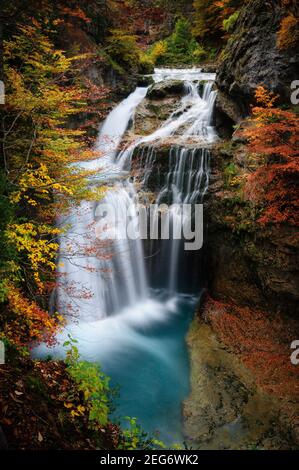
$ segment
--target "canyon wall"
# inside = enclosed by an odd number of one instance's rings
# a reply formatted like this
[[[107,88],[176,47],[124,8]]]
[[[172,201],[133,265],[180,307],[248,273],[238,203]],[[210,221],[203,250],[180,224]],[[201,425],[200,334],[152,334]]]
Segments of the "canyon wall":
[[[298,25],[288,33],[292,36],[289,48],[279,44],[279,33],[283,18],[298,18],[298,4],[292,0],[284,2],[277,0],[249,0],[241,10],[234,33],[229,39],[226,47],[223,52],[216,80],[219,91],[217,106],[232,119],[237,122],[247,115],[253,102],[254,89],[261,84],[281,97],[281,102],[290,103],[291,82],[298,79],[299,58],[298,45]]]

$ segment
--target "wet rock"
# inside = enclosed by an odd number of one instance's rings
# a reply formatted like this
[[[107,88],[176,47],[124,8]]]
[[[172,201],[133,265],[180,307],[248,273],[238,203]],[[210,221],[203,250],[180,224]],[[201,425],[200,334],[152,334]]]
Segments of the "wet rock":
[[[244,198],[242,190],[227,183],[225,172],[228,167],[233,168],[236,180],[245,177],[261,165],[260,159],[254,159],[238,139],[225,143],[218,144],[213,147],[211,161],[212,191],[208,192],[205,208],[205,218],[207,225],[206,253],[208,269],[208,288],[213,297],[227,302],[232,301],[241,306],[246,306],[267,311],[280,312],[293,316],[299,315],[299,295],[297,286],[299,285],[298,253],[299,239],[296,227],[285,224],[276,224],[264,226],[257,222],[259,209],[254,207]]]
[[[183,95],[185,91],[184,85],[183,81],[177,80],[165,80],[165,81],[154,84],[149,90],[147,94],[147,98],[152,99],[159,99],[164,98],[170,95]]]
[[[153,75],[138,75],[137,78],[137,86],[144,87],[150,86],[154,84],[154,80],[152,76]]]
[[[145,98],[142,102],[137,108],[135,113],[134,124],[134,133],[141,135],[149,135],[159,128],[166,119],[174,112],[178,105],[177,98],[175,97],[170,97],[166,96],[168,97],[157,99],[151,99]]]
[[[218,69],[219,65],[216,63],[211,63],[209,64],[203,64],[202,67],[202,72],[205,73],[216,73]]]
[[[218,91],[216,100],[215,105],[215,113],[218,117],[218,121],[216,124],[217,129],[221,128],[221,123],[225,127],[232,126],[231,122],[234,123],[238,123],[242,121],[243,117],[238,104],[230,99],[225,94],[220,91]],[[226,117],[227,125],[223,116],[229,117],[228,121]],[[221,115],[224,122],[223,124],[220,120]]]

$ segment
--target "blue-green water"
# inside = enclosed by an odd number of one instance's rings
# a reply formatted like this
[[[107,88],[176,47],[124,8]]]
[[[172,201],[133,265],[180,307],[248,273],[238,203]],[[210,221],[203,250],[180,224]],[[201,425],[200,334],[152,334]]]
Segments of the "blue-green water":
[[[169,445],[183,442],[182,425],[182,401],[189,395],[189,364],[185,336],[193,316],[196,300],[190,296],[179,295],[164,301],[163,296],[156,292],[155,299],[148,299],[125,309],[119,314],[95,322],[70,324],[58,339],[61,345],[69,332],[79,342],[78,346],[81,354],[84,359],[100,363],[104,372],[110,376],[112,386],[119,386],[119,395],[116,399],[116,408],[113,415],[114,421],[124,421],[123,418],[128,416],[137,418],[138,422],[145,431],[151,434],[157,432],[160,439]],[[50,353],[56,356],[61,356],[64,348],[57,346],[51,351],[42,346],[35,351],[35,355],[42,356]]]
[[[120,395],[118,401],[118,406],[114,416],[121,417],[126,416],[137,417],[143,429],[150,433],[157,431],[163,441],[170,444],[183,441],[182,430],[182,401],[189,395],[189,362],[185,338],[194,310],[194,301],[181,297],[177,303],[177,309],[173,315],[167,316],[164,322],[155,322],[144,327],[135,327],[134,331],[140,337],[140,343],[136,344],[128,342],[127,349],[120,354],[102,359],[103,367],[106,373],[112,377],[112,384],[120,384]]]

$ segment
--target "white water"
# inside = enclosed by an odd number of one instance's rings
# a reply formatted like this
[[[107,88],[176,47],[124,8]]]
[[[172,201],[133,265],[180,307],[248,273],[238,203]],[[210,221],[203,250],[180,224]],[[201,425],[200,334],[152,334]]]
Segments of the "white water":
[[[99,158],[88,162],[81,163],[81,166],[89,170],[95,170],[99,169],[103,173],[103,168],[108,170],[109,172],[113,171],[113,163],[120,144],[130,122],[133,118],[136,108],[144,98],[147,92],[147,87],[137,87],[135,91],[132,93],[118,105],[113,109],[104,122],[99,133],[96,144],[95,149],[99,154]],[[114,168],[120,170],[119,165]]]
[[[63,332],[58,335],[58,345],[49,351],[44,345],[37,347],[34,354],[40,356],[47,353],[58,356],[63,354],[62,344],[69,333],[78,340],[81,356],[87,360],[100,361],[106,371],[116,381],[120,382],[123,390],[121,410],[127,415],[131,413],[141,418],[141,424],[149,431],[160,427],[168,439],[180,439],[180,402],[188,392],[188,364],[184,336],[195,301],[178,293],[178,280],[181,268],[179,258],[183,255],[181,241],[173,240],[164,242],[160,258],[155,259],[152,255],[157,246],[152,246],[151,261],[155,261],[161,274],[165,279],[164,285],[159,281],[159,291],[153,290],[150,279],[151,262],[146,264],[144,248],[136,227],[136,240],[130,240],[124,236],[117,240],[109,240],[112,233],[123,234],[126,224],[127,210],[130,206],[132,219],[137,218],[136,207],[138,195],[133,182],[126,177],[135,149],[144,147],[140,161],[144,168],[143,184],[145,188],[151,172],[155,170],[156,145],[170,137],[179,143],[171,148],[169,155],[169,169],[160,188],[158,202],[168,199],[169,203],[200,203],[208,187],[209,178],[208,151],[200,147],[217,139],[211,123],[212,113],[216,94],[212,88],[214,75],[201,73],[199,69],[185,70],[157,69],[154,76],[156,82],[170,78],[181,79],[185,82],[186,93],[178,102],[176,112],[151,135],[141,138],[120,153],[119,146],[139,104],[146,95],[147,88],[139,88],[111,112],[102,126],[97,142],[96,148],[101,156],[93,161],[82,163],[83,168],[99,171],[90,181],[111,181],[113,186],[100,202],[82,202],[78,208],[72,208],[68,216],[58,222],[69,226],[67,232],[60,240],[59,272],[61,277],[56,297],[57,309],[69,319]],[[108,203],[119,210],[117,220],[97,219],[97,206]],[[202,97],[197,89],[200,80],[207,80]],[[172,217],[180,216],[172,211]]]
[[[123,238],[112,243],[109,242],[109,235],[111,230],[122,233],[124,226],[122,218],[125,214],[128,207],[134,207],[135,190],[133,185],[126,181],[125,183],[117,183],[100,203],[83,201],[78,208],[72,209],[66,218],[59,220],[59,226],[68,225],[67,233],[62,236],[60,242],[59,270],[60,278],[57,296],[58,310],[66,315],[79,316],[82,321],[94,320],[105,317],[109,313],[117,311],[125,305],[132,305],[137,301],[140,295],[147,296],[146,277],[141,242],[138,238],[134,241]],[[122,139],[136,108],[146,94],[148,88],[137,88],[130,96],[119,104],[108,116],[101,129],[96,145],[96,150],[99,154],[99,158],[91,161],[81,163],[80,166],[88,170],[98,170],[100,174],[99,181],[111,180],[122,173],[122,168],[114,163],[115,156]],[[112,221],[106,219],[102,227],[101,222],[96,220],[96,211],[99,203],[110,204],[116,209],[120,219],[115,221],[111,227]]]
[[[59,270],[61,277],[57,295],[58,310],[69,315],[79,315],[81,321],[96,320],[129,305],[133,306],[139,300],[148,298],[149,292],[142,243],[136,234],[136,240],[130,240],[124,236],[114,242],[108,242],[112,232],[122,234],[126,226],[127,208],[133,208],[133,218],[138,218],[134,209],[137,197],[134,185],[128,181],[117,181],[101,202],[82,202],[79,207],[71,210],[66,220],[59,220],[60,225],[68,224],[68,232],[61,237],[60,247]],[[157,81],[174,76],[183,80],[186,88],[186,95],[182,97],[174,114],[168,118],[164,124],[151,135],[141,138],[117,155],[120,143],[138,105],[146,95],[147,88],[139,88],[113,110],[107,118],[102,127],[97,141],[96,149],[102,157],[81,164],[85,169],[98,170],[103,180],[103,175],[110,178],[121,175],[128,168],[135,149],[145,143],[155,144],[168,137],[180,134],[180,139],[197,136],[201,142],[209,143],[215,139],[215,132],[210,123],[216,94],[212,89],[213,82],[209,81],[205,84],[203,96],[199,95],[197,81],[191,81],[198,75],[201,80],[205,75],[196,70],[180,70],[163,69],[156,71],[155,77]],[[159,200],[166,191],[172,191],[172,203],[182,202],[195,202],[199,195],[206,192],[208,181],[206,164],[204,158],[195,158],[195,154],[182,147],[175,154],[176,167],[170,170],[167,180],[166,187],[162,189]],[[97,205],[109,203],[117,210],[118,216],[117,220],[96,220]],[[179,243],[173,242],[170,252],[171,270],[177,269],[177,262]],[[183,188],[186,174],[188,179],[187,190]],[[171,271],[170,276],[175,278],[177,273]],[[180,214],[172,213],[172,217],[180,217]],[[202,178],[207,184],[202,187]],[[185,167],[188,154],[187,171]],[[188,158],[193,155],[192,161]]]
[[[201,98],[198,88],[198,82],[187,81],[183,80],[186,88],[186,94],[181,100],[177,109],[166,121],[160,128],[150,135],[140,138],[117,156],[117,160],[121,168],[130,169],[131,161],[135,148],[143,144],[163,142],[163,140],[175,135],[181,135],[185,138],[198,137],[203,144],[211,143],[215,141],[217,137],[214,128],[211,124],[212,114],[216,97],[216,92],[212,90],[213,82],[209,80],[204,87],[204,92]]]
[[[202,80],[213,81],[215,80],[215,73],[206,73],[202,72],[200,68],[192,67],[194,68],[188,68],[184,69],[184,68],[179,69],[167,68],[159,68],[155,69],[154,79],[156,83],[167,80],[181,80],[187,82],[193,81],[198,82]]]

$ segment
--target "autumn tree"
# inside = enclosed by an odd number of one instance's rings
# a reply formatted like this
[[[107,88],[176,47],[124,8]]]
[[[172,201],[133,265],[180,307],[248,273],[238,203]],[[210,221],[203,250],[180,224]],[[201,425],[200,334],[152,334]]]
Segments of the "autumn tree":
[[[194,14],[194,27],[193,29],[195,37],[199,40],[203,40],[206,42],[219,42],[224,35],[228,24],[232,24],[237,18],[236,13],[239,7],[241,7],[243,2],[239,0],[194,0],[193,4],[195,13]]]
[[[260,157],[261,165],[256,171],[249,176],[245,190],[248,198],[259,203],[263,206],[263,216],[258,220],[262,223],[282,223],[286,222],[297,225],[299,221],[298,186],[299,167],[298,163],[299,151],[299,117],[294,112],[275,106],[278,97],[266,90],[262,85],[256,89],[255,96],[257,104],[252,110],[252,116],[249,122],[251,124],[242,132],[249,140],[248,151]]]
[[[2,262],[1,269],[2,275],[0,289],[2,302],[8,302],[9,308],[17,324],[7,332],[7,319],[1,314],[2,328],[12,340],[24,343],[27,331],[27,340],[40,339],[41,331],[45,330],[49,339],[54,331],[56,322],[50,318],[47,308],[49,289],[55,279],[56,265],[55,261],[58,248],[58,239],[62,229],[55,227],[55,214],[66,210],[69,204],[75,204],[83,198],[98,197],[87,188],[86,178],[89,174],[76,163],[96,156],[85,142],[85,132],[80,129],[73,129],[68,123],[70,118],[85,110],[87,105],[87,93],[83,83],[78,78],[80,65],[85,56],[68,56],[54,46],[51,36],[55,22],[42,24],[33,18],[30,24],[19,26],[14,35],[4,43],[5,54],[4,67],[6,86],[6,103],[1,115],[2,133],[1,143],[2,155],[1,171],[2,189],[1,206],[6,214],[2,223],[3,234],[1,241]]]

